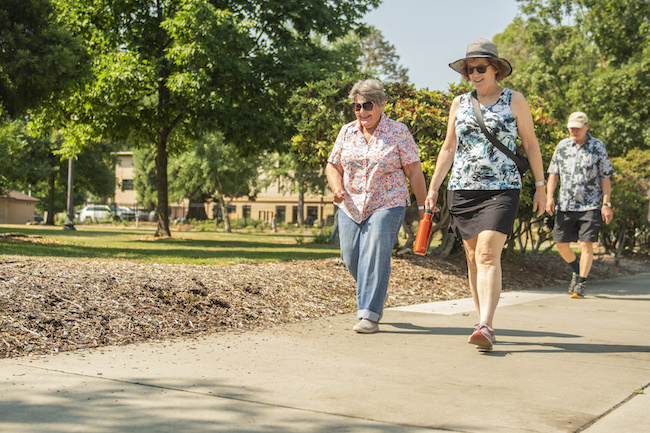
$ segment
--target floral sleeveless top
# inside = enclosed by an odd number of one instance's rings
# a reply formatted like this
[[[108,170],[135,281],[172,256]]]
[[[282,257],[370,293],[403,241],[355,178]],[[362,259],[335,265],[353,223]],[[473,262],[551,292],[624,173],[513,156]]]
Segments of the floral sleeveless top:
[[[521,189],[521,178],[516,165],[511,159],[492,144],[482,131],[475,116],[471,101],[471,92],[461,96],[455,122],[455,128],[457,139],[457,145],[448,188],[450,190],[494,190]],[[504,88],[500,98],[492,105],[481,108],[486,128],[490,132],[506,146],[514,152],[516,148],[517,125],[510,106],[512,95],[512,89]]]

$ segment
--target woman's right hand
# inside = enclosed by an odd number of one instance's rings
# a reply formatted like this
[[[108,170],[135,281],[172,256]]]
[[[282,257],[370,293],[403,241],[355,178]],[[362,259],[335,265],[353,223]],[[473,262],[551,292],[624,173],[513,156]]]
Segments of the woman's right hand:
[[[429,191],[425,200],[425,208],[427,209],[431,209],[434,213],[438,211],[439,211],[437,204],[438,194],[439,194],[437,190],[433,191],[429,190]]]

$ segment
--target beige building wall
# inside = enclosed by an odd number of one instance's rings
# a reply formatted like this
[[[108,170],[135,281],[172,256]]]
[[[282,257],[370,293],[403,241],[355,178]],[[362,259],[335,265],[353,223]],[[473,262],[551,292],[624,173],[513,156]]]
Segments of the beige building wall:
[[[298,223],[298,194],[280,192],[279,186],[275,183],[268,188],[259,193],[254,202],[244,198],[234,199],[231,205],[235,207],[235,217],[242,218],[246,213],[249,218],[271,222],[273,215],[277,213],[278,217],[278,223]],[[305,194],[303,202],[303,219],[309,223],[319,223],[332,224],[335,208],[333,204],[333,195],[331,193],[322,196]]]
[[[119,152],[115,155],[117,156],[117,161],[115,169],[116,182],[115,199],[115,205],[122,206],[134,207],[137,202],[137,195],[135,189],[133,188],[134,170],[133,152]]]
[[[33,222],[35,211],[35,205],[40,200],[17,191],[9,191],[6,195],[0,196],[0,223],[9,224],[25,224],[29,222]]]
[[[278,223],[296,223],[298,210],[298,194],[282,193],[277,183],[273,184],[258,194],[254,201],[250,200],[246,197],[234,199],[229,205],[228,214],[231,219],[247,218],[271,222],[274,214],[278,213]],[[117,152],[117,162],[115,170],[116,179],[115,204],[119,206],[137,207],[137,195],[133,187],[134,165],[132,152]],[[304,195],[303,217],[305,221],[316,223],[332,223],[335,209],[333,202],[333,195],[329,192],[325,195]],[[186,201],[172,204],[170,215],[171,219],[182,218],[187,214],[189,203]],[[208,218],[212,219],[217,216],[216,203],[211,202],[204,205]]]

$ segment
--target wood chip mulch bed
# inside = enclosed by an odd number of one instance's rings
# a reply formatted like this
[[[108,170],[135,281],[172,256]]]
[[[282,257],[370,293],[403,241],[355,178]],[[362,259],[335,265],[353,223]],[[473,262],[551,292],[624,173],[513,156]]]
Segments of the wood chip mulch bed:
[[[0,257],[0,358],[39,355],[79,349],[203,335],[216,332],[258,330],[277,325],[356,311],[355,284],[340,259],[218,266],[200,265],[180,265],[130,262],[16,257]],[[394,259],[387,303],[390,307],[471,297],[467,284],[465,259],[462,254],[444,258],[408,254]],[[504,290],[523,290],[566,284],[571,276],[568,267],[554,254],[529,255],[503,261]],[[615,266],[606,260],[595,260],[590,279],[609,278],[639,272],[650,272],[648,261],[632,266]]]

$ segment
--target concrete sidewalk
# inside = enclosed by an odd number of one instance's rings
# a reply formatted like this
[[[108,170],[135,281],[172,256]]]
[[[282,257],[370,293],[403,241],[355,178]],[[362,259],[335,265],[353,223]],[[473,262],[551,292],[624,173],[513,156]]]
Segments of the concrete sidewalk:
[[[350,331],[356,320],[353,313],[255,332],[218,334],[201,338],[78,351],[49,356],[0,360],[0,432],[9,432],[261,432],[301,432],[408,433],[437,431],[456,432],[646,432],[650,423],[650,346],[647,339],[650,326],[650,273],[589,284],[586,300],[570,299],[564,286],[526,293],[504,293],[494,322],[498,343],[492,353],[480,353],[466,342],[476,320],[471,299],[386,310],[378,334],[362,335]]]

